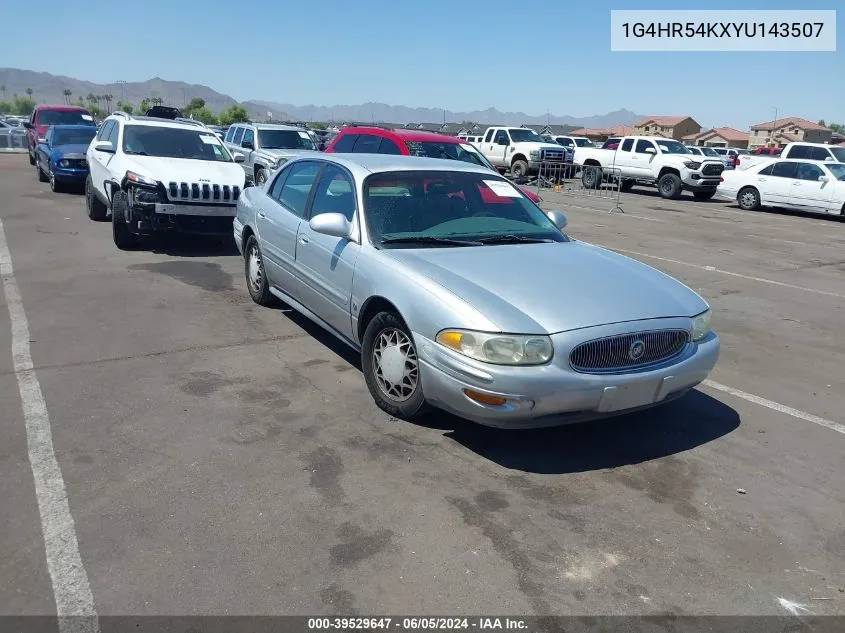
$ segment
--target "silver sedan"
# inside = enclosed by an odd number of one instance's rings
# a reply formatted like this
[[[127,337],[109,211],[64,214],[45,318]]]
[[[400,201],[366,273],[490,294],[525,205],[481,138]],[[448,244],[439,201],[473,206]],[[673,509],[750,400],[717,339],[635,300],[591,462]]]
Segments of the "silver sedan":
[[[266,307],[283,301],[361,353],[364,379],[377,405],[393,416],[411,420],[431,405],[485,425],[518,428],[559,425],[644,409],[679,397],[706,378],[718,359],[719,339],[710,327],[710,308],[700,296],[676,280],[637,261],[568,237],[562,212],[544,212],[505,179],[481,167],[454,161],[387,155],[324,155],[291,159],[264,186],[247,189],[239,200],[233,235],[244,257],[247,288],[254,301]]]

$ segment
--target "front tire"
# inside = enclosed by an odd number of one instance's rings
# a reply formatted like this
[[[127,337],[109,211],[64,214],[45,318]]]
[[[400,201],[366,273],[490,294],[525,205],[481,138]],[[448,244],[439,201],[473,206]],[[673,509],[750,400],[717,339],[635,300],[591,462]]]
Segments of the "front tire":
[[[278,304],[278,300],[270,291],[262,255],[256,237],[252,234],[248,239],[244,248],[244,256],[245,274],[248,291],[254,302],[265,307],[272,307]]]
[[[682,190],[682,183],[680,177],[673,173],[666,173],[658,181],[658,189],[661,196],[666,199],[676,199],[680,197]]]
[[[90,175],[86,179],[85,186],[86,206],[89,219],[96,221],[103,221],[107,219],[108,209],[106,205],[99,200],[95,193]]]
[[[41,168],[40,164],[36,161],[35,166],[36,166],[38,181],[41,182],[47,182],[48,178],[44,173]]]
[[[761,201],[759,192],[753,187],[745,187],[738,192],[737,201],[740,207],[745,210],[754,211],[759,210],[761,206]]]
[[[262,168],[256,169],[255,178],[255,183],[257,187],[263,187],[267,180],[267,176],[266,171]]]
[[[406,420],[411,420],[420,416],[426,412],[427,408],[419,372],[419,361],[412,335],[398,315],[392,312],[380,312],[368,323],[362,342],[362,366],[366,384],[377,406],[391,416]]]
[[[28,151],[28,154],[30,165],[36,165],[36,162],[34,154],[32,151]]]
[[[693,192],[693,196],[696,201],[704,202],[708,201],[714,197],[716,191],[710,191],[706,192],[702,191]]]
[[[116,246],[121,250],[130,250],[138,246],[140,240],[138,236],[130,231],[126,219],[128,212],[128,198],[125,192],[119,191],[114,194],[112,202],[112,217],[113,239]]]
[[[528,175],[529,170],[529,166],[527,162],[523,160],[519,159],[514,161],[511,166],[511,175],[513,179],[517,179],[522,178]]]
[[[49,180],[51,191],[55,193],[61,192],[63,189],[61,182],[56,181],[55,174],[51,172],[49,175]]]

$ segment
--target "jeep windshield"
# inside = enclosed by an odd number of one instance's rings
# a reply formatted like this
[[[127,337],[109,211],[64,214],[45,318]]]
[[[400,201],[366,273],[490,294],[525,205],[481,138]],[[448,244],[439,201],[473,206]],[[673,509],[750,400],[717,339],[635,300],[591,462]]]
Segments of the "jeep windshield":
[[[667,140],[662,139],[655,142],[663,154],[691,154],[687,147],[677,141]]]
[[[457,160],[486,167],[492,169],[496,169],[480,153],[469,145],[456,143],[429,141],[422,142],[416,141],[405,141],[406,146],[412,156]]]
[[[316,150],[316,146],[307,131],[266,129],[268,130],[258,130],[258,135],[259,147],[263,149],[293,149]]]
[[[143,125],[125,125],[123,137],[123,151],[128,155],[136,155],[209,161],[231,162],[232,158],[218,137],[211,130]]]
[[[541,136],[533,130],[526,128],[512,128],[508,129],[512,142],[516,143],[519,142],[536,142],[540,143],[544,142]]]

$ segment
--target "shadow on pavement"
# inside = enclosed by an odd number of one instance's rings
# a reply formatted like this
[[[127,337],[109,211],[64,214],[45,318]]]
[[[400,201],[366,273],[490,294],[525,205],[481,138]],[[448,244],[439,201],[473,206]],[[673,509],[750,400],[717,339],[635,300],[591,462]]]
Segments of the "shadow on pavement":
[[[218,236],[206,236],[182,234],[167,234],[158,236],[153,236],[142,241],[139,250],[147,250],[153,253],[162,254],[178,257],[203,257],[226,256],[241,256],[233,239],[230,235]]]

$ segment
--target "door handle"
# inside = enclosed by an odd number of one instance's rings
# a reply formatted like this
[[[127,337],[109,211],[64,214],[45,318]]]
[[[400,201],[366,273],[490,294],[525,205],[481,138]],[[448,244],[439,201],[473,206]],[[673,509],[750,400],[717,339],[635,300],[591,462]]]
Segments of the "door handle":
[[[259,210],[257,214],[259,218],[266,218],[266,214],[263,211]]]
[[[300,245],[301,244],[307,244],[309,243],[309,239],[307,236],[303,235],[299,238]]]

